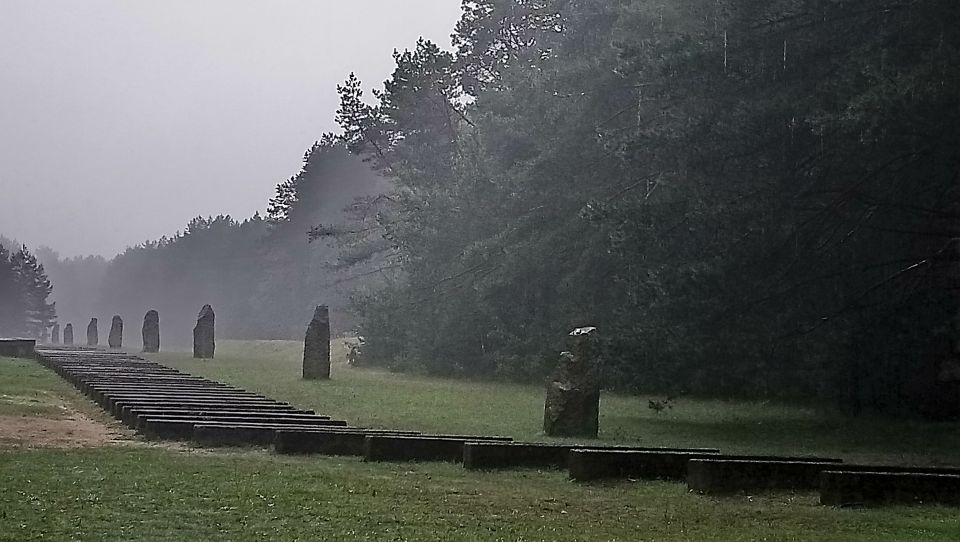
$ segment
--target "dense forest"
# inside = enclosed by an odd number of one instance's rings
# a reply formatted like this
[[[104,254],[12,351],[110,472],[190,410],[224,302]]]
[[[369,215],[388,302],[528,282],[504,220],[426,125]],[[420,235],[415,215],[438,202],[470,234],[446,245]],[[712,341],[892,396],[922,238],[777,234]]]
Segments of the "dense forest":
[[[478,0],[465,2],[451,54],[426,41],[396,55],[396,71],[368,104],[354,76],[340,86],[342,140],[398,186],[393,198],[381,199],[374,220],[339,239],[357,246],[386,238],[385,257],[399,272],[380,289],[357,298],[368,362],[444,374],[538,377],[554,364],[564,333],[576,325],[597,325],[606,339],[606,377],[611,388],[683,393],[831,399],[855,412],[917,410],[929,416],[956,416],[959,407],[960,352],[958,348],[960,265],[960,5],[949,0],[727,1]],[[320,228],[314,235],[338,235],[337,231]]]
[[[394,52],[395,72],[369,96],[352,73],[340,87],[339,134],[327,134],[305,154],[302,171],[279,185],[265,216],[196,218],[181,233],[129,249],[104,267],[95,310],[140,318],[149,307],[160,310],[167,344],[184,344],[200,305],[214,304],[221,337],[298,338],[315,304],[331,304],[339,330],[355,329],[366,338],[361,363],[442,375],[536,380],[553,368],[567,332],[578,325],[598,326],[604,340],[604,376],[608,390],[817,400],[842,406],[852,412],[918,413],[935,419],[960,415],[960,36],[960,5],[952,0],[618,0],[465,0],[450,52],[422,39],[410,50]]]

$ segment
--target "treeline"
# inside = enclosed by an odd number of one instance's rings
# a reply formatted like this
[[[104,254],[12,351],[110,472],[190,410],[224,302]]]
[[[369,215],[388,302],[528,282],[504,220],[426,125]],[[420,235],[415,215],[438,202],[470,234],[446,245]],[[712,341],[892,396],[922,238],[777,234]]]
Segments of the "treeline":
[[[944,419],[960,412],[960,79],[960,5],[950,0],[713,0],[466,0],[450,53],[423,39],[411,50],[395,53],[395,72],[369,100],[352,74],[339,88],[341,135],[326,135],[306,153],[301,172],[279,185],[266,215],[239,221],[227,216],[194,219],[182,233],[130,249],[107,265],[96,311],[137,321],[149,307],[160,310],[165,344],[186,343],[200,305],[214,304],[221,338],[299,338],[315,304],[331,304],[334,323],[365,335],[362,363],[445,375],[537,380],[554,367],[566,333],[577,326],[596,325],[604,337],[605,386],[616,390],[815,400],[841,405],[853,412],[913,412]]]
[[[43,266],[31,252],[23,245],[13,253],[0,242],[0,337],[29,338],[43,339],[56,320],[55,304],[47,301],[52,291],[52,285],[47,277]]]
[[[88,317],[97,316],[107,319],[116,313],[137,327],[148,309],[159,310],[164,346],[188,348],[199,309],[208,302],[216,310],[218,338],[257,339],[301,339],[316,304],[330,304],[338,330],[348,329],[352,323],[343,291],[358,271],[340,272],[336,249],[329,243],[307,243],[307,232],[313,224],[342,222],[343,210],[357,197],[383,192],[388,185],[369,166],[335,142],[324,138],[306,152],[300,172],[278,185],[266,215],[237,220],[227,215],[193,218],[182,232],[127,249],[105,266],[93,305],[81,308]]]
[[[441,374],[538,378],[554,365],[565,334],[575,326],[596,325],[605,337],[607,386],[625,390],[828,400],[857,412],[914,410],[936,418],[960,413],[960,283],[960,4],[950,0],[720,0],[708,2],[632,0],[467,0],[454,36],[454,54],[423,40],[413,50],[395,53],[396,69],[369,103],[353,75],[339,88],[341,140],[396,184],[391,196],[367,199],[351,229],[319,225],[313,237],[338,239],[354,262],[376,257],[383,273],[392,273],[379,288],[355,296],[366,363]]]
[[[41,245],[35,251],[38,261],[42,263],[53,288],[49,299],[56,303],[58,321],[62,328],[67,322],[83,328],[92,316],[98,316],[108,322],[112,314],[101,314],[97,312],[103,278],[109,263],[106,258],[96,255],[63,257],[53,249]]]

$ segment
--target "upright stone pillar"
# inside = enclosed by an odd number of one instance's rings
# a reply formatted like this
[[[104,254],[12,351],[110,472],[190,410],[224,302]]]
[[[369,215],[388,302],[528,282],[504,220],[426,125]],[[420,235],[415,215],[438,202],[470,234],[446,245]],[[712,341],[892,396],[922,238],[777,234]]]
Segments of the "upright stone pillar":
[[[149,310],[145,315],[142,328],[143,346],[143,352],[152,353],[159,352],[160,344],[159,316],[157,310]]]
[[[63,344],[65,345],[72,346],[74,343],[74,336],[72,323],[67,323],[63,331]]]
[[[600,386],[600,362],[597,331],[594,327],[577,328],[569,334],[570,351],[561,352],[559,365],[548,381],[544,417],[544,433],[549,436],[577,437],[596,438],[598,434]]]
[[[60,326],[58,323],[53,326],[51,333],[51,344],[60,344]]]
[[[117,349],[122,347],[122,343],[123,323],[121,317],[118,315],[114,315],[112,319],[110,331],[108,337],[108,346],[111,348]]]
[[[215,331],[215,314],[211,306],[208,304],[203,306],[199,314],[197,323],[193,331],[194,347],[194,358],[209,359],[214,358],[215,342],[214,329]]]
[[[313,317],[307,328],[304,341],[303,374],[303,379],[330,379],[330,327],[328,306],[322,305],[316,307]]]
[[[92,318],[87,328],[87,346],[97,346],[99,341],[98,338],[98,322],[97,318]]]

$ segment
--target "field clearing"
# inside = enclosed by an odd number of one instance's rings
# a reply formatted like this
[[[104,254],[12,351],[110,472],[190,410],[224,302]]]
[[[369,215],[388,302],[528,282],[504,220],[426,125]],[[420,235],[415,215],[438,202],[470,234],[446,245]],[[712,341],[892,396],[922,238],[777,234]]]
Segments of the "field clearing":
[[[149,357],[177,368],[242,387],[362,426],[452,433],[509,435],[518,440],[551,440],[542,435],[544,387],[538,386],[432,378],[370,369],[354,369],[345,363],[346,350],[341,340],[333,340],[331,381],[304,381],[300,377],[303,344],[292,341],[219,341],[215,360],[195,360],[188,353],[163,353]],[[675,401],[675,406],[658,414],[647,407],[648,398],[604,393],[601,400],[600,438],[601,442],[656,446],[717,447],[729,453],[806,454],[841,456],[849,461],[902,463],[926,465],[960,464],[960,424],[844,417],[801,407],[762,402],[706,400],[683,397]]]
[[[814,492],[773,492],[712,498],[689,493],[683,484],[660,482],[572,483],[563,472],[528,470],[477,473],[446,463],[368,463],[352,458],[278,456],[261,449],[207,450],[139,444],[76,449],[0,447],[0,540],[302,540],[573,541],[577,540],[720,541],[787,541],[960,540],[960,513],[947,507],[834,508],[819,506]],[[156,357],[181,369],[216,378],[367,425],[506,434],[525,439],[538,438],[543,396],[540,387],[451,381],[349,368],[338,360],[330,382],[301,382],[297,343],[219,343],[217,360],[193,360],[188,354],[166,353]],[[836,454],[845,446],[869,457],[917,457],[935,464],[955,459],[956,437],[945,437],[917,452],[906,444],[956,429],[956,425],[899,424],[900,437],[886,441],[872,421],[845,437],[841,429],[853,421],[822,417],[810,410],[760,404],[681,400],[674,409],[658,415],[646,408],[646,398],[607,396],[603,398],[603,441],[720,446],[727,450],[797,451],[791,444],[806,440],[803,451]],[[0,394],[24,393],[77,409],[96,408],[54,374],[31,362],[0,358]],[[53,412],[37,409],[20,414],[42,420]],[[833,429],[827,438],[815,433],[824,427]]]

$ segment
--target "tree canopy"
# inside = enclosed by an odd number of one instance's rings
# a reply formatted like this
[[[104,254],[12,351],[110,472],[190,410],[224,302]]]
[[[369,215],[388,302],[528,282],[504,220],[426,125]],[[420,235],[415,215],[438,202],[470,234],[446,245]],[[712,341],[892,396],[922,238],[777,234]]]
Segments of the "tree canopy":
[[[825,397],[857,411],[918,410],[930,416],[956,416],[960,403],[948,364],[958,364],[960,217],[960,102],[960,6],[946,0],[685,2],[573,0],[470,0],[454,35],[456,55],[422,39],[412,51],[395,52],[396,68],[370,105],[362,99],[362,84],[352,74],[340,88],[342,139],[396,183],[396,195],[380,212],[379,232],[399,270],[380,289],[357,298],[370,362],[440,373],[539,377],[552,364],[566,330],[579,325],[597,325],[607,337],[608,387],[750,396]]]
[[[55,304],[47,301],[53,289],[43,267],[24,244],[15,252],[10,251],[0,243],[0,336],[23,337],[44,339],[47,331],[55,322],[56,318]]]

